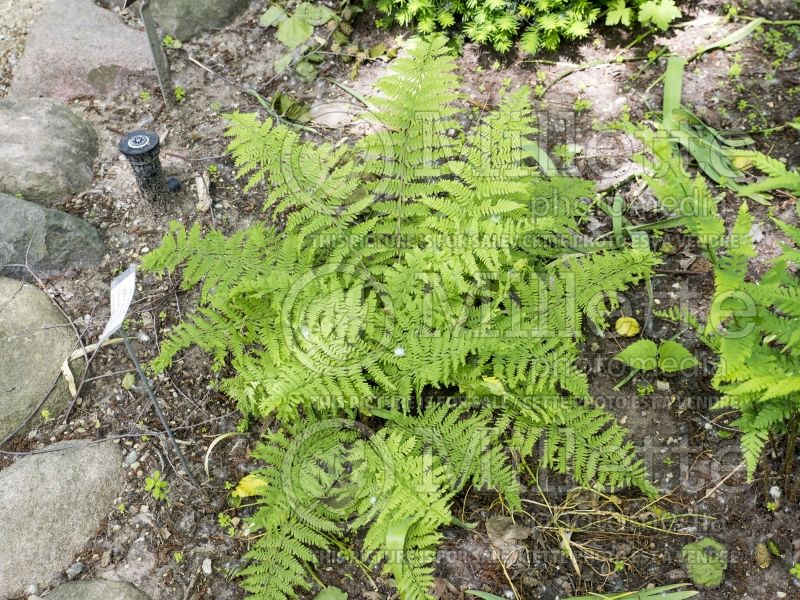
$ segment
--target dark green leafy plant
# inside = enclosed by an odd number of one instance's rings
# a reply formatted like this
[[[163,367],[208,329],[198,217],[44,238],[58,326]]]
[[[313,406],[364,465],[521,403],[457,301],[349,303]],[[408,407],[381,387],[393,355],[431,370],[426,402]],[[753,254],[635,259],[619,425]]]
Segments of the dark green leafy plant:
[[[519,36],[521,50],[531,53],[556,50],[561,42],[583,38],[589,35],[591,26],[601,15],[605,15],[605,24],[628,26],[638,23],[666,30],[671,22],[682,15],[673,0],[524,0],[520,3],[506,0],[478,0],[474,1],[456,0],[376,0],[377,8],[386,15],[383,24],[395,22],[405,26],[413,24],[420,33],[426,34],[441,30],[445,31],[460,26],[463,36],[474,42],[491,46],[499,52],[508,52]]]
[[[144,267],[154,271],[182,269],[184,288],[200,287],[200,307],[170,334],[153,366],[163,371],[184,348],[197,345],[210,355],[214,369],[233,368],[221,385],[247,416],[277,416],[281,425],[255,452],[264,465],[246,485],[260,507],[251,524],[259,532],[242,585],[257,599],[285,599],[310,586],[305,565],[315,565],[317,548],[341,548],[344,536],[362,533],[361,560],[392,575],[403,600],[430,598],[431,565],[442,528],[453,522],[449,501],[467,485],[501,492],[512,511],[520,508],[520,489],[511,458],[540,458],[541,465],[572,476],[584,485],[615,487],[633,485],[652,494],[643,465],[610,414],[592,405],[585,376],[575,365],[585,320],[605,328],[607,311],[617,305],[617,294],[649,273],[657,258],[643,248],[581,254],[572,247],[578,219],[586,213],[591,184],[572,178],[543,178],[532,165],[533,120],[528,88],[508,94],[499,108],[465,133],[457,120],[458,82],[444,36],[416,42],[377,86],[382,95],[371,99],[373,131],[353,146],[307,143],[290,127],[242,114],[230,115],[230,150],[249,189],[268,181],[266,208],[286,218],[283,229],[258,224],[231,236],[173,225],[161,248],[145,257]]]

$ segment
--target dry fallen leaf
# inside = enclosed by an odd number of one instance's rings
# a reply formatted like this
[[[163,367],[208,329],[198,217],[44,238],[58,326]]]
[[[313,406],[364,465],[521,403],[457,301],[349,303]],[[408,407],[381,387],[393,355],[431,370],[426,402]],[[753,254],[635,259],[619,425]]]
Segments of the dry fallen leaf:
[[[632,337],[637,335],[640,331],[640,326],[637,320],[632,317],[620,317],[615,324],[615,330],[618,335],[625,337]]]
[[[200,212],[208,212],[212,205],[212,199],[209,192],[210,180],[208,172],[204,171],[203,173],[195,178],[196,192],[198,199],[196,205],[196,209]]]
[[[528,538],[532,534],[532,529],[516,523],[509,517],[498,515],[487,520],[485,525],[488,537],[493,549],[493,558],[501,560],[505,566],[509,567],[526,557],[526,546],[519,542]]]
[[[253,496],[257,494],[259,490],[263,488],[266,484],[265,480],[257,475],[251,474],[242,478],[232,494],[240,498],[245,498]]]

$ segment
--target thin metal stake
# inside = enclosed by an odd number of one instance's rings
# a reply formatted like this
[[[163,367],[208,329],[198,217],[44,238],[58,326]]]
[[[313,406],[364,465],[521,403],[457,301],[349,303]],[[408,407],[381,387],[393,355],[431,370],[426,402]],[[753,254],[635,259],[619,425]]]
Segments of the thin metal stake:
[[[150,5],[150,0],[142,0],[140,11],[141,16],[145,29],[156,68],[158,78],[164,100],[168,107],[174,104],[174,95],[170,70],[166,57],[161,46],[161,42],[158,35],[156,24],[153,18]],[[126,3],[126,7],[130,4]]]
[[[180,449],[175,439],[172,431],[166,419],[161,406],[156,397],[148,379],[141,366],[128,337],[124,329],[120,328],[120,332],[127,352],[134,366],[141,381],[145,387],[154,409],[162,424],[186,472],[187,476],[193,485],[197,488],[198,484],[192,473],[186,458]]]

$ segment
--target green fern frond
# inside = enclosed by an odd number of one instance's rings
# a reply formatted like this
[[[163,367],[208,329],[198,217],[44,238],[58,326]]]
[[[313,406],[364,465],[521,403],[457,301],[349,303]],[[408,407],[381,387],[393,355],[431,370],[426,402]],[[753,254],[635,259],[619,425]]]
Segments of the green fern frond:
[[[404,600],[430,598],[433,559],[442,528],[451,522],[450,500],[467,485],[500,493],[514,511],[522,506],[517,471],[503,443],[510,438],[517,456],[530,457],[537,439],[545,445],[542,465],[571,475],[582,484],[613,488],[630,485],[652,493],[633,449],[609,414],[591,404],[586,376],[575,364],[586,323],[606,327],[606,315],[617,306],[619,293],[649,275],[658,258],[637,248],[585,254],[572,247],[594,186],[572,178],[543,178],[531,162],[535,121],[527,87],[507,95],[503,102],[466,132],[462,129],[455,61],[442,35],[415,41],[377,86],[381,95],[371,100],[373,129],[353,145],[307,142],[286,126],[238,114],[230,115],[230,151],[249,188],[267,182],[265,207],[285,215],[282,230],[257,225],[228,237],[172,225],[162,247],[144,262],[149,271],[183,270],[183,286],[202,288],[199,307],[170,333],[154,366],[164,370],[182,349],[195,346],[211,354],[212,368],[227,371],[220,387],[246,415],[277,418],[284,433],[269,436],[258,452],[267,466],[257,472],[266,482],[252,526],[262,535],[252,552],[244,586],[258,598],[285,598],[304,586],[304,564],[314,568],[310,553],[349,532],[364,533],[363,558],[393,577]],[[314,414],[366,421],[381,419],[381,427],[372,436],[340,423],[328,432]],[[432,393],[453,394],[466,403],[424,402]],[[500,405],[476,406],[470,399],[489,394]]]

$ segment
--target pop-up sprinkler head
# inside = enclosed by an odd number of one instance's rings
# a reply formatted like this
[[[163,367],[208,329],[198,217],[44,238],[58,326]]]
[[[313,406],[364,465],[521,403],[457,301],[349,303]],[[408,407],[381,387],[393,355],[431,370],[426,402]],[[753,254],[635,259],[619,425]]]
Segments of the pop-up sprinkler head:
[[[136,179],[140,192],[145,199],[151,202],[156,202],[164,200],[168,193],[168,185],[163,173],[159,156],[160,148],[159,136],[153,132],[141,130],[127,133],[119,143],[119,149],[126,157],[130,164]]]

